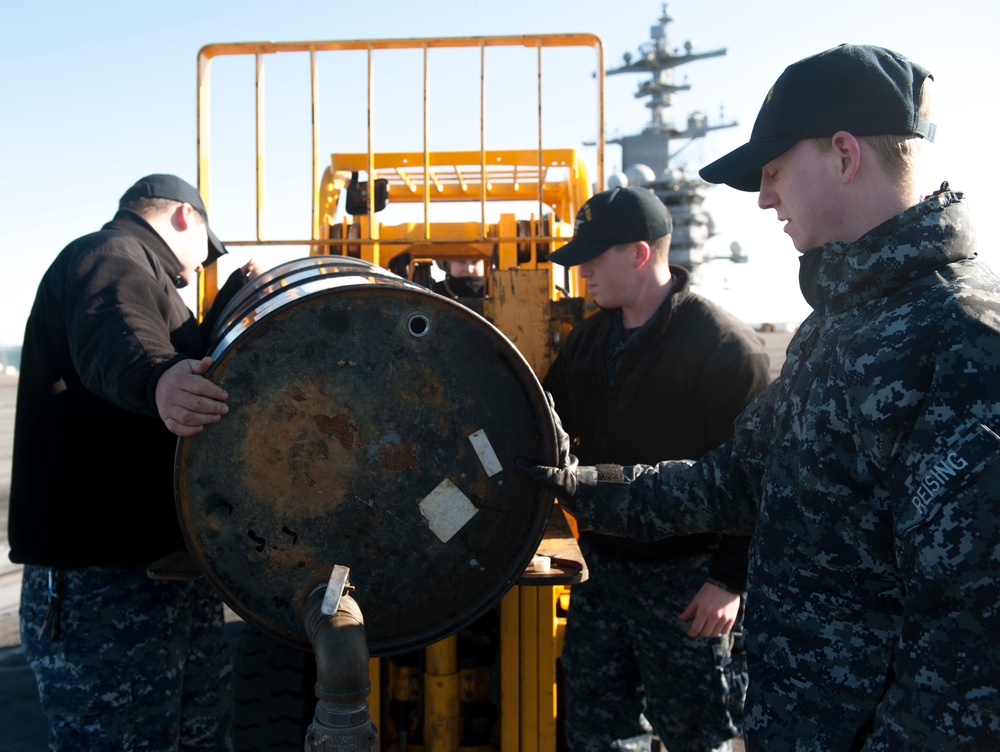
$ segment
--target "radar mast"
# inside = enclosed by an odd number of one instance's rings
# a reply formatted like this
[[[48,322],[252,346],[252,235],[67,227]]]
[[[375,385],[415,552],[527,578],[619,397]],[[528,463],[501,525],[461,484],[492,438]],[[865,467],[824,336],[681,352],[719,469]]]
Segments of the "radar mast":
[[[714,232],[714,223],[702,206],[709,185],[683,167],[673,167],[672,162],[684,148],[711,131],[736,126],[736,121],[711,123],[708,116],[699,111],[691,112],[683,129],[675,126],[669,117],[676,93],[691,90],[689,83],[674,83],[674,69],[684,64],[728,54],[726,48],[697,53],[692,41],[686,41],[681,49],[671,49],[668,42],[668,26],[674,20],[669,14],[667,4],[663,4],[658,24],[651,27],[650,40],[640,45],[636,56],[628,52],[623,55],[623,65],[606,71],[607,76],[629,73],[650,74],[649,78],[639,84],[635,98],[648,100],[645,106],[651,110],[651,120],[641,133],[608,139],[607,143],[621,145],[623,172],[610,175],[607,186],[625,185],[644,186],[652,190],[671,211],[674,226],[670,254],[670,263],[692,270],[705,261],[704,245]],[[746,261],[738,250],[733,250],[733,261]],[[720,109],[720,121],[725,119]],[[672,145],[681,141],[679,148]]]

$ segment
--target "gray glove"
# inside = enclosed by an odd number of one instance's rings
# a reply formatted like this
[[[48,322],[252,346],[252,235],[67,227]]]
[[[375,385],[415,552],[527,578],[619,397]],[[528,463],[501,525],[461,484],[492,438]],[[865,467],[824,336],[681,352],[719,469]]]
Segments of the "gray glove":
[[[580,478],[581,473],[588,478],[596,478],[596,471],[592,468],[580,467],[577,457],[570,452],[570,438],[563,428],[558,414],[555,410],[552,395],[545,392],[555,429],[558,448],[559,467],[538,464],[522,457],[516,458],[516,469],[523,475],[534,481],[544,485],[571,511],[581,483]],[[587,474],[587,470],[594,471]]]
[[[534,481],[545,485],[571,512],[578,490],[578,482],[577,475],[579,470],[584,470],[588,468],[579,468],[577,458],[569,453],[566,463],[558,467],[553,467],[534,463],[521,457],[516,458],[516,469],[523,475]]]

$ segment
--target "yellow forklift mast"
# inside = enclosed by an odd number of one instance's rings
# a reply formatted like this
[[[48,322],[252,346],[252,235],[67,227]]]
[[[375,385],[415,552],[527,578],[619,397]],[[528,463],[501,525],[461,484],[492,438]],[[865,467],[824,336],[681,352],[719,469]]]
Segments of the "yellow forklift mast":
[[[259,268],[267,268],[273,251],[301,248],[309,257],[349,257],[372,263],[427,287],[449,259],[484,260],[484,295],[481,301],[461,300],[503,333],[523,356],[539,380],[545,375],[566,332],[584,315],[585,285],[574,270],[552,265],[544,258],[573,234],[572,220],[594,188],[581,150],[545,146],[543,70],[561,70],[547,55],[560,50],[592,50],[594,56],[580,77],[594,92],[594,102],[578,96],[572,119],[591,114],[597,186],[603,185],[604,112],[604,58],[600,39],[587,33],[522,36],[212,44],[201,49],[198,59],[198,184],[207,206],[214,198],[218,167],[212,161],[212,63],[220,58],[249,57],[254,64],[254,236],[224,240],[232,255],[252,254]],[[386,749],[552,752],[557,749],[557,672],[570,585],[587,577],[568,519],[557,508],[537,553],[546,557],[528,569],[483,622],[405,655],[370,659],[370,714]],[[264,218],[271,198],[265,173],[265,69],[275,57],[297,54],[308,59],[311,161],[301,173],[312,197],[309,232],[282,238],[267,237]],[[422,148],[411,151],[380,151],[375,144],[375,62],[380,53],[413,49],[422,59]],[[432,149],[429,128],[431,62],[439,50],[467,49],[479,59],[479,125],[465,140],[466,149]],[[487,132],[502,141],[507,129],[487,121],[487,58],[493,48],[515,48],[529,54],[538,88],[526,94],[537,100],[536,142],[517,148],[487,148]],[[361,54],[366,60],[367,148],[348,152],[323,152],[320,125],[320,61],[337,66],[335,53]],[[217,264],[199,275],[198,310],[206,311],[218,289]],[[253,736],[267,737],[265,715],[238,748],[254,750]],[[404,219],[382,220],[402,209],[410,213]]]

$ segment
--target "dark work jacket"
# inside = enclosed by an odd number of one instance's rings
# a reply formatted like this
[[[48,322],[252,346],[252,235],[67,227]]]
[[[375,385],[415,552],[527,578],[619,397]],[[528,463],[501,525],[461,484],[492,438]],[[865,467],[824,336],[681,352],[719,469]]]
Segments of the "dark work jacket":
[[[43,277],[26,326],[17,396],[8,532],[13,562],[50,566],[142,565],[183,546],[174,506],[173,461],[176,440],[159,418],[155,403],[155,386],[162,372],[180,360],[205,355],[207,325],[200,326],[177,292],[182,267],[166,243],[140,216],[124,209],[99,231],[73,241],[57,257]],[[231,280],[219,293],[217,311],[239,286]]]
[[[732,436],[734,418],[769,381],[769,361],[762,340],[752,329],[706,299],[690,291],[687,271],[672,266],[673,289],[638,342],[625,356],[614,385],[609,387],[606,372],[608,340],[617,311],[600,311],[579,323],[571,332],[544,381],[544,387],[552,393],[558,413],[569,435],[579,441],[574,450],[582,465],[651,463],[671,459],[696,459]],[[723,536],[713,533],[671,537],[650,543],[585,531],[581,539],[605,554],[627,559],[668,559],[714,552],[709,576],[734,593],[746,589],[748,536]]]

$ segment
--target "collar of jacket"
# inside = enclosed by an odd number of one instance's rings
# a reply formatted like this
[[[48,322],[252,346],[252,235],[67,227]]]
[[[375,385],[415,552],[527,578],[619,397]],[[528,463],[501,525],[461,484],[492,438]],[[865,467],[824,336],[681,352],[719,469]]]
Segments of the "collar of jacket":
[[[670,265],[671,277],[670,288],[666,296],[648,320],[627,335],[624,329],[622,311],[618,308],[601,310],[602,320],[597,331],[600,332],[601,340],[608,349],[609,362],[614,356],[610,348],[615,348],[618,352],[635,349],[650,336],[660,337],[664,335],[672,321],[673,313],[682,298],[690,292],[690,275],[686,269]],[[612,339],[619,336],[621,341],[612,343]]]
[[[875,228],[854,243],[834,242],[806,251],[800,258],[799,283],[805,300],[818,312],[837,313],[871,300],[884,297],[910,280],[959,260],[976,256],[975,241],[971,220],[961,192],[940,191]]]
[[[690,274],[685,268],[670,265],[671,277],[671,286],[667,296],[653,316],[653,322],[647,331],[654,330],[661,335],[670,323],[673,313],[679,303],[690,291]]]
[[[122,232],[134,238],[155,255],[176,287],[181,288],[186,284],[181,276],[182,266],[173,252],[163,239],[141,215],[127,209],[123,209],[118,211],[114,218],[101,229]]]
[[[683,294],[690,293],[690,274],[685,268],[671,265],[671,287],[667,296],[661,303],[650,319],[640,327],[646,330],[655,329],[659,332],[668,324],[673,310]],[[595,325],[599,325],[598,331],[609,332],[612,324],[616,319],[621,322],[621,308],[599,308],[598,313],[594,315]]]
[[[639,334],[635,341],[641,341],[651,332],[655,332],[657,336],[661,336],[671,321],[672,313],[683,296],[690,292],[690,276],[688,271],[682,267],[669,265],[671,275],[670,288],[667,295],[650,318],[638,328]],[[623,326],[621,308],[609,309],[608,326],[615,322]]]
[[[667,295],[648,321],[638,328],[648,331],[655,329],[659,331],[668,323],[671,314],[681,296],[690,292],[690,276],[687,270],[681,267],[670,265],[669,267],[671,274],[670,288]],[[616,317],[621,321],[621,309],[613,309]]]

